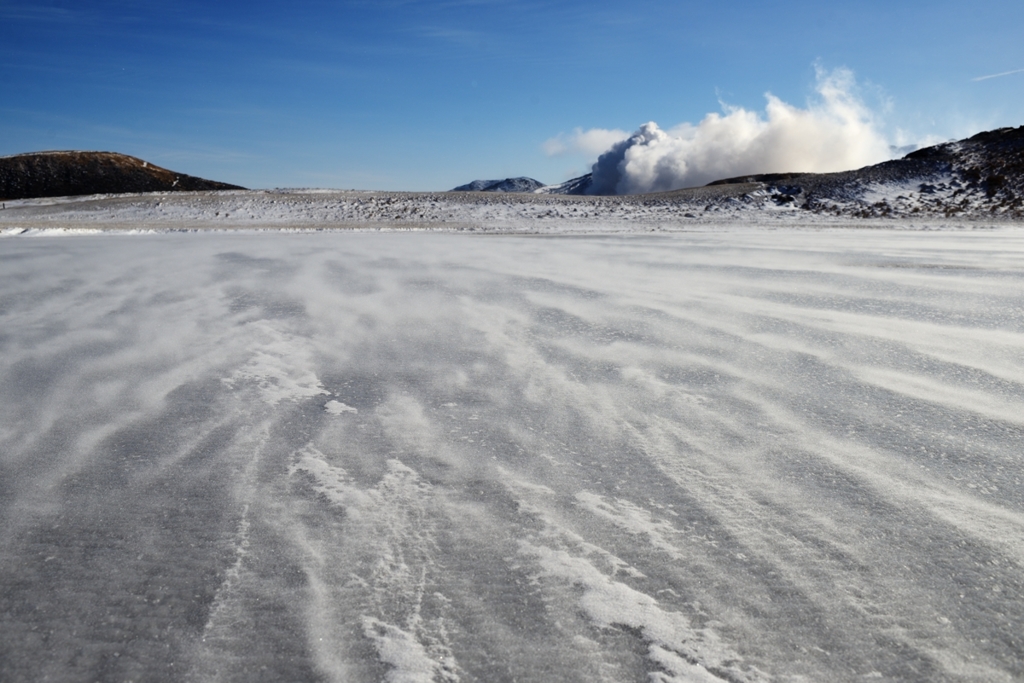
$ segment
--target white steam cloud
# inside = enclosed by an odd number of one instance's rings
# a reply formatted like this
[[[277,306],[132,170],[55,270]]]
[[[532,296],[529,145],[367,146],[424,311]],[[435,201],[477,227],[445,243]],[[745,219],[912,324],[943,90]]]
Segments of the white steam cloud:
[[[738,107],[727,107],[724,114],[710,113],[697,125],[685,123],[665,131],[653,122],[646,123],[633,135],[622,140],[621,131],[579,130],[572,137],[549,140],[545,147],[551,154],[572,150],[584,151],[596,141],[618,138],[598,159],[592,168],[593,180],[589,194],[630,194],[661,191],[704,185],[715,180],[749,174],[787,172],[827,172],[853,169],[892,158],[890,145],[879,131],[872,112],[856,94],[853,73],[844,68],[829,72],[817,71],[816,101],[803,108],[790,105],[769,93],[764,115]]]

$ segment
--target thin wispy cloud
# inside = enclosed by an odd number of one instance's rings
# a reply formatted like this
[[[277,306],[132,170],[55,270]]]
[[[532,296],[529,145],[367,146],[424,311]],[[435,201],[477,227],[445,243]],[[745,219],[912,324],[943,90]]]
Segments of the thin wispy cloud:
[[[1024,73],[1024,69],[1017,69],[1009,71],[990,75],[973,78],[972,81],[975,82],[987,80],[1021,73]]]
[[[630,132],[619,129],[608,130],[604,129],[590,129],[585,131],[578,126],[571,135],[560,134],[547,140],[542,144],[542,148],[548,156],[555,156],[573,153],[583,154],[589,159],[593,159],[609,149],[613,145],[630,137]]]
[[[65,8],[48,6],[39,4],[21,3],[11,3],[0,6],[0,18],[7,20],[14,20],[34,22],[59,22],[66,23],[75,21],[78,16],[74,11]]]

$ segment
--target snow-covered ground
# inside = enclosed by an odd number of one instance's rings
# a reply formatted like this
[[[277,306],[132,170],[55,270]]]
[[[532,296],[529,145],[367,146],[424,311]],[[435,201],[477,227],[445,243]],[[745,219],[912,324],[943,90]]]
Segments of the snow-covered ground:
[[[822,214],[800,208],[807,197],[800,193],[798,201],[783,191],[787,188],[760,184],[699,188],[684,195],[664,194],[606,197],[494,193],[419,193],[313,190],[194,192],[55,198],[9,201],[0,212],[0,237],[46,234],[80,234],[92,232],[271,230],[314,231],[337,230],[468,231],[498,233],[614,233],[691,231],[736,226],[876,227],[921,229],[937,227],[1011,225],[1015,223],[988,212],[971,217],[917,214],[912,209],[928,206],[929,194],[913,187],[890,183],[850,191],[851,197],[840,200],[814,199]],[[935,191],[945,199],[953,190],[952,185],[939,182]]]
[[[377,230],[382,229],[502,232],[598,232],[695,226],[704,210],[691,211],[674,203],[653,205],[630,199],[506,194],[348,192],[344,191],[294,191],[195,193],[175,193],[11,201],[6,210],[0,212],[0,235],[62,231],[132,230],[143,224],[150,231],[268,229],[318,230],[331,229]],[[708,218],[734,217],[740,205],[735,202],[707,208]]]
[[[1024,675],[1024,232],[1016,228],[964,231],[753,229],[725,225],[697,233],[536,236],[384,233],[219,233],[45,237],[87,222],[39,221],[0,244],[0,677],[4,681],[652,681],[1015,681]],[[156,218],[138,229],[167,228]]]

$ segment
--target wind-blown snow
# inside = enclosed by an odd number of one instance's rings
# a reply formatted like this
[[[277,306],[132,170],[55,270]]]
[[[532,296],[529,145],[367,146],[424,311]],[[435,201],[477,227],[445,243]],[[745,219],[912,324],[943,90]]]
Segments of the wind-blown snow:
[[[693,234],[560,237],[391,233],[114,235],[6,240],[0,262],[0,557],[0,680],[43,680],[756,682],[763,681],[1015,681],[1024,676],[1024,419],[1024,236],[1019,229],[946,232],[733,229]]]

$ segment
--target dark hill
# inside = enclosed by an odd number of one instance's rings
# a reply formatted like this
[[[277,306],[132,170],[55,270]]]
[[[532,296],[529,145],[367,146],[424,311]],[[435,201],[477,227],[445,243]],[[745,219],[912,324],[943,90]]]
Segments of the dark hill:
[[[985,213],[1019,218],[1024,216],[1024,126],[984,132],[960,141],[944,143],[915,151],[902,158],[847,172],[824,174],[808,174],[792,178],[778,188],[785,194],[798,195],[795,204],[813,210],[867,216],[884,216],[910,213],[937,214],[949,216]]]
[[[0,200],[81,195],[173,191],[196,191],[245,189],[238,186],[204,179],[171,171],[130,156],[108,152],[51,151],[0,157]]]

